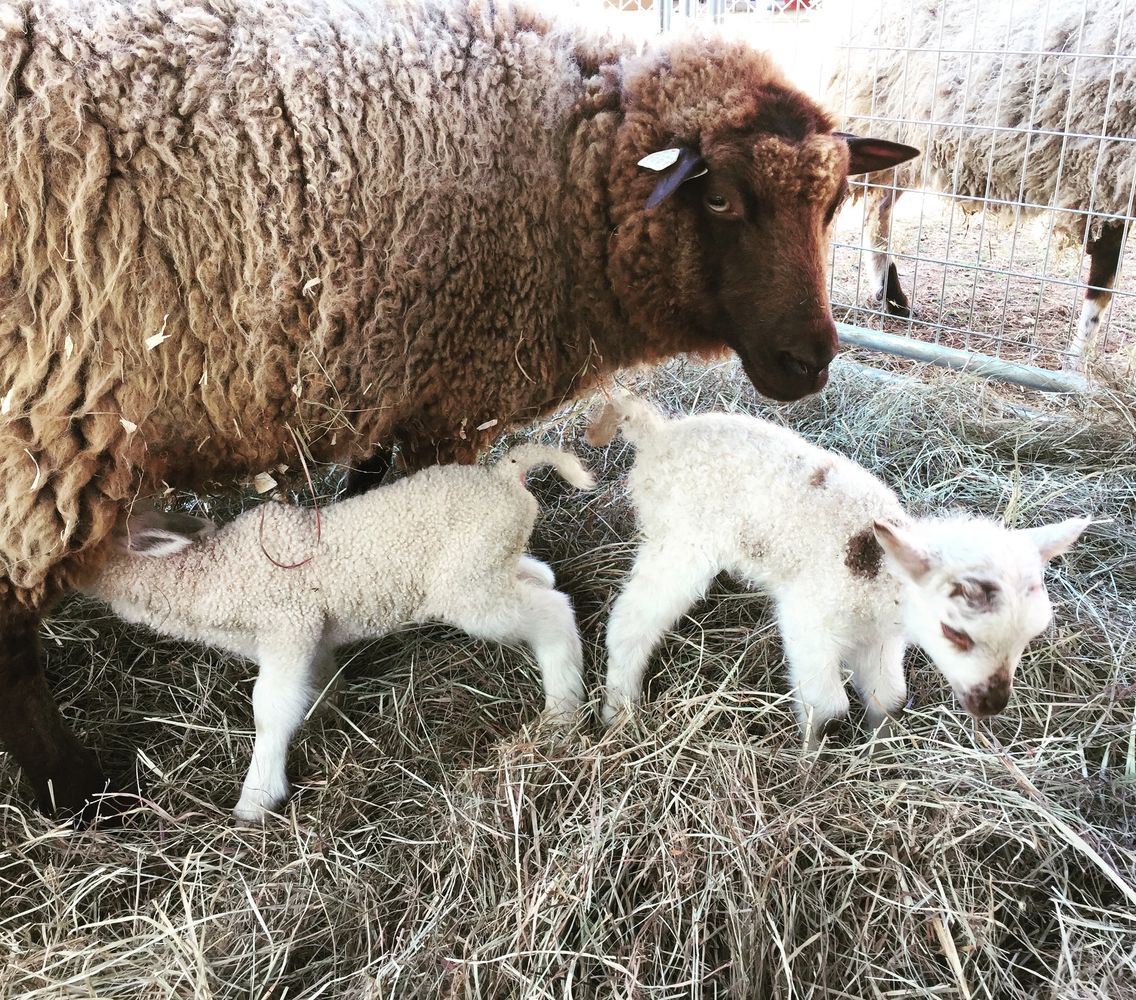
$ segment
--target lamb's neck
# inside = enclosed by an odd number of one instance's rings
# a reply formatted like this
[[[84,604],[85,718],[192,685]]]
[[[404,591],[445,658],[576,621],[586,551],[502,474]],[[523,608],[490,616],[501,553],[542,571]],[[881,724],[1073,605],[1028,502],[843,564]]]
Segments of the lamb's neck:
[[[113,554],[96,577],[80,589],[82,593],[115,606],[117,611],[128,607],[142,614],[153,596],[174,593],[183,594],[193,574],[186,573],[187,561],[191,556],[190,551],[171,555],[152,558],[122,553]]]

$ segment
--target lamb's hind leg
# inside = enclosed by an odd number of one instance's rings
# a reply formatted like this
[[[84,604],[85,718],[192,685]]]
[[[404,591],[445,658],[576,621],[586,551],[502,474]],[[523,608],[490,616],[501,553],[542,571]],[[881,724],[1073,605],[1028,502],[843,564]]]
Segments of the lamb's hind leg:
[[[619,713],[638,702],[641,694],[643,675],[651,654],[665,632],[696,602],[703,596],[717,572],[717,567],[695,553],[647,542],[640,549],[631,573],[614,605],[607,627],[608,662],[602,718],[609,725]]]
[[[381,484],[394,467],[394,454],[391,448],[377,445],[368,457],[349,466],[346,473],[342,500],[362,494]]]
[[[0,608],[0,740],[22,769],[33,788],[42,811],[78,812],[88,806],[93,795],[103,791],[107,783],[94,754],[79,743],[65,725],[46,682],[38,639],[39,617],[11,605]]]
[[[1089,287],[1086,291],[1076,333],[1071,342],[1064,364],[1067,369],[1078,369],[1083,367],[1086,354],[1091,354],[1094,348],[1102,317],[1110,302],[1124,241],[1124,222],[1115,221],[1103,223],[1101,235],[1098,239],[1089,241],[1086,249],[1090,259]]]
[[[477,637],[509,644],[519,642],[529,646],[539,667],[544,690],[546,716],[557,721],[569,721],[574,718],[584,697],[582,650],[571,602],[565,594],[526,578],[512,578],[495,594],[483,589],[469,604],[451,607],[442,618]]]
[[[519,557],[517,570],[518,578],[525,580],[546,588],[555,588],[555,574],[549,565],[527,554],[523,554]]]
[[[280,645],[262,645],[258,651],[259,673],[253,690],[253,705],[256,733],[251,763],[243,784],[241,795],[233,813],[237,820],[250,823],[261,822],[287,798],[289,787],[286,772],[287,748],[316,696],[317,664],[324,660],[322,649]]]

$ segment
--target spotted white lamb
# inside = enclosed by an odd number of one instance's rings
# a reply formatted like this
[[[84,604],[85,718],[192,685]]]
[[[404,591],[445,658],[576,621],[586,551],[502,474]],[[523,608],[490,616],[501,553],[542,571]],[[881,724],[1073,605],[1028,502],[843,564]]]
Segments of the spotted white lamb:
[[[252,696],[256,733],[251,764],[234,814],[240,821],[259,822],[288,796],[285,758],[291,740],[320,689],[334,673],[334,650],[345,643],[380,636],[403,624],[441,620],[482,639],[528,644],[539,666],[544,686],[546,714],[562,722],[573,717],[583,697],[581,646],[569,597],[555,589],[552,568],[524,552],[536,520],[537,503],[522,481],[529,468],[548,463],[575,488],[589,489],[594,481],[575,456],[546,446],[520,445],[491,467],[452,465],[430,467],[392,485],[322,508],[318,525],[313,510],[268,503],[217,529],[155,513],[126,520],[110,560],[84,592],[108,603],[117,615],[168,636],[205,643],[256,661],[260,668]]]
[[[1005,707],[1023,648],[1048,625],[1052,613],[1043,581],[1043,564],[1068,548],[1090,522],[1079,518],[1029,530],[1009,530],[994,521],[968,516],[909,518],[892,491],[856,463],[808,443],[792,431],[749,416],[715,413],[668,420],[642,400],[621,395],[605,405],[588,430],[589,443],[604,445],[620,430],[638,451],[627,485],[639,518],[642,541],[631,573],[616,601],[607,628],[608,664],[603,718],[609,723],[639,699],[645,666],[662,635],[698,599],[721,570],[769,594],[773,599],[806,744],[815,748],[827,725],[849,711],[840,665],[847,663],[873,728],[882,727],[905,703],[904,654],[909,641],[922,647],[950,683],[961,703],[975,716],[995,715]]]

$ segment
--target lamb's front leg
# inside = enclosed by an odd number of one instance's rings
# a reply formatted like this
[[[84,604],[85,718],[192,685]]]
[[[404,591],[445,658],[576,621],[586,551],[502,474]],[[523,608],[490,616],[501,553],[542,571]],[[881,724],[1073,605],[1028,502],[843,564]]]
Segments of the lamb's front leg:
[[[239,822],[260,823],[287,798],[289,787],[286,772],[286,756],[291,741],[315,698],[316,664],[323,660],[323,651],[306,644],[294,645],[278,641],[261,644],[258,650],[259,673],[253,690],[253,705],[256,733],[251,762],[233,815]]]
[[[808,750],[815,750],[832,724],[846,715],[850,707],[840,668],[842,656],[841,646],[817,615],[814,595],[801,594],[795,599],[779,598],[777,614],[792,686],[796,690],[798,718]]]
[[[609,618],[606,639],[608,662],[602,718],[609,725],[621,712],[637,703],[641,694],[643,675],[651,654],[665,632],[697,601],[703,597],[719,568],[699,553],[673,546],[647,541],[639,551],[634,566]]]
[[[860,647],[848,657],[853,674],[853,678],[864,705],[867,718],[872,730],[885,736],[890,734],[892,719],[900,713],[906,703],[906,685],[903,665],[906,642],[900,637],[892,637]]]

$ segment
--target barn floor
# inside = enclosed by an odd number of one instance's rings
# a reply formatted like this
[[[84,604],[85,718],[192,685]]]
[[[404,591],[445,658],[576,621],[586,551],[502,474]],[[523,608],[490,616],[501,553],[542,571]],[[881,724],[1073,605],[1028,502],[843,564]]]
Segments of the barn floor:
[[[767,602],[722,580],[664,644],[642,714],[605,734],[590,719],[564,732],[537,723],[538,681],[527,659],[438,628],[413,629],[345,652],[342,705],[310,720],[291,755],[298,789],[279,819],[258,830],[227,822],[251,746],[248,665],[121,626],[93,606],[72,602],[45,627],[51,675],[67,716],[112,768],[138,771],[147,788],[124,828],[76,832],[31,812],[9,760],[0,755],[0,997],[43,998],[631,998],[1132,998],[1136,986],[1136,399],[1103,393],[1067,403],[1061,419],[1015,416],[987,386],[929,371],[923,384],[884,382],[846,364],[820,398],[773,410],[757,402],[732,363],[705,367],[679,361],[650,376],[648,391],[675,411],[720,407],[768,413],[879,471],[916,511],[961,504],[1027,524],[1087,512],[1104,520],[1048,574],[1056,622],[1028,651],[1009,710],[990,724],[975,724],[953,702],[943,680],[917,655],[909,663],[913,704],[894,739],[869,750],[857,710],[819,759],[802,758]],[[573,494],[556,479],[533,477],[544,511],[532,547],[551,561],[579,611],[593,685],[598,682],[603,620],[632,555],[633,521],[620,484],[631,454],[586,448],[579,409],[538,428],[539,437],[578,448],[602,476],[594,494]],[[221,495],[204,501],[213,514],[234,503]]]

